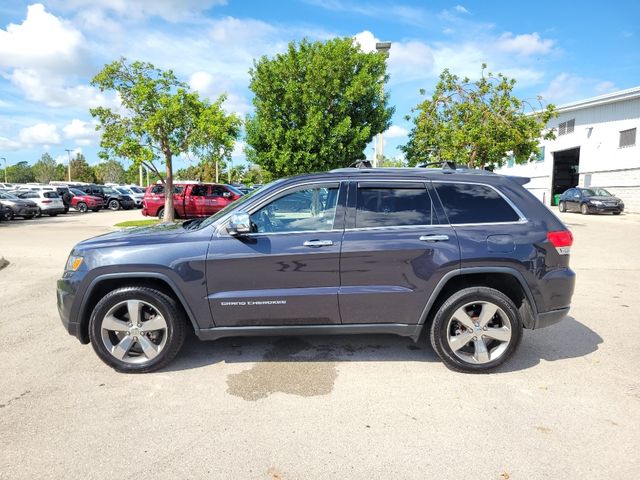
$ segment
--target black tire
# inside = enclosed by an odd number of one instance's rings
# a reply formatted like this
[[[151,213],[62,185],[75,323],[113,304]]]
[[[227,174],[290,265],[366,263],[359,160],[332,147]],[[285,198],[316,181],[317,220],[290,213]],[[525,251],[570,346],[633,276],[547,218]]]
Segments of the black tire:
[[[460,290],[449,297],[440,307],[434,316],[430,331],[430,339],[432,347],[447,367],[455,371],[470,373],[486,373],[496,368],[511,357],[520,343],[522,336],[523,326],[517,309],[513,302],[500,291],[486,287],[471,287]],[[506,316],[510,325],[510,337],[508,341],[492,346],[496,341],[490,339],[487,348],[489,352],[489,359],[486,363],[474,363],[463,359],[453,351],[449,343],[449,330],[454,322],[455,313],[461,308],[476,303],[486,302],[497,306]],[[483,330],[476,325],[477,332],[469,330],[466,334],[482,336],[484,339]],[[490,356],[497,351],[500,348],[498,357],[491,361]],[[468,348],[473,342],[470,340],[464,348]]]
[[[69,212],[69,208],[70,207],[66,206],[64,208],[64,214],[67,214]]]
[[[78,202],[76,206],[76,208],[79,212],[84,213],[85,213],[88,211],[88,207],[86,203],[84,202]]]
[[[49,213],[48,215],[51,217],[55,217],[59,214],[57,213]]]
[[[12,209],[8,207],[5,207],[5,220],[9,221],[14,219],[15,217],[15,215]]]
[[[565,202],[561,201],[558,206],[560,212],[564,212],[566,211],[566,207]]]
[[[95,212],[99,212],[100,208],[93,208],[92,211]]]
[[[35,217],[38,218],[42,216],[42,212],[40,208],[41,207],[38,207],[36,212]]]
[[[164,212],[165,210],[164,208],[160,208],[157,213],[157,216],[159,220],[163,220],[164,216]]]
[[[587,204],[583,203],[580,208],[581,214],[584,215],[588,215],[589,213],[588,207]]]
[[[120,209],[120,203],[118,200],[114,199],[113,199],[108,202],[108,208],[113,211],[116,211]]]
[[[25,220],[30,220],[34,218],[34,215],[24,215],[23,218]]]
[[[89,322],[89,336],[93,349],[102,361],[116,370],[123,373],[145,373],[161,369],[172,361],[179,352],[184,342],[186,334],[186,318],[174,299],[157,290],[145,287],[129,286],[113,290],[101,299],[94,308]],[[137,300],[152,305],[162,316],[166,322],[166,342],[154,358],[137,363],[133,363],[116,358],[108,348],[103,339],[103,331],[102,327],[105,316],[111,309],[128,300]],[[139,342],[133,341],[128,351],[132,352],[137,345],[142,353]],[[138,338],[132,337],[127,333],[128,338]],[[147,341],[151,337],[147,336]]]
[[[619,215],[622,213],[620,212],[612,212],[614,216],[615,215]]]

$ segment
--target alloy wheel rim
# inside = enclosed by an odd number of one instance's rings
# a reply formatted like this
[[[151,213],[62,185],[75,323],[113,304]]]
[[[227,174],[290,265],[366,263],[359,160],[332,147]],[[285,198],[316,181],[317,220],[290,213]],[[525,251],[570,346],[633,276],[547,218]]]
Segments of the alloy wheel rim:
[[[446,334],[448,345],[455,356],[466,363],[475,364],[484,364],[495,361],[504,355],[510,343],[513,333],[511,323],[506,313],[496,304],[486,301],[475,301],[466,304],[457,309],[450,318],[447,324]]]
[[[167,322],[157,307],[148,302],[137,299],[132,299],[120,302],[111,308],[103,318],[101,326],[101,339],[108,352],[116,359],[129,364],[143,364],[151,361],[159,355],[165,347],[167,342],[168,327]]]

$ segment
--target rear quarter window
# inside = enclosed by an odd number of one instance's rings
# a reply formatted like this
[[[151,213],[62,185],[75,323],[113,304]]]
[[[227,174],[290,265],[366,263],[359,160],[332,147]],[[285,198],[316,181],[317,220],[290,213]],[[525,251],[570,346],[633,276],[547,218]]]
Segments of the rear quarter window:
[[[59,195],[55,192],[54,192],[47,191],[43,193],[43,196],[46,198],[59,198]]]
[[[451,224],[467,224],[513,222],[520,220],[519,215],[503,197],[492,188],[485,185],[456,183],[433,183],[441,200],[449,220]]]

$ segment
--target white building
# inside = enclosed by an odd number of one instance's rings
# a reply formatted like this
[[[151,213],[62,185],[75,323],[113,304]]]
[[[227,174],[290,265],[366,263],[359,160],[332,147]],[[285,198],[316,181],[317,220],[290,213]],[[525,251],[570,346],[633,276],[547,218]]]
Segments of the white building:
[[[542,151],[539,160],[522,165],[509,164],[496,171],[503,174],[531,177],[531,182],[525,186],[547,205],[551,204],[553,196],[575,186],[594,186],[603,187],[624,201],[626,211],[640,213],[640,150],[638,134],[640,127],[640,86],[630,89],[616,92],[568,104],[558,107],[558,117],[551,120],[547,127],[556,129],[556,140],[541,140]]]

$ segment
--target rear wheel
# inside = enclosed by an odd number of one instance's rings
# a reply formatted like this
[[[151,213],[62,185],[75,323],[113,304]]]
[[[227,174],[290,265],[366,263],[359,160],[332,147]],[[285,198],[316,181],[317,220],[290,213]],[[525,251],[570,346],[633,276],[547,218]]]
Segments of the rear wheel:
[[[51,217],[55,217],[59,214],[57,213],[49,213],[48,215]]]
[[[25,215],[24,214],[23,219],[28,220],[30,220],[34,218],[34,217],[33,213],[32,215]]]
[[[79,202],[76,207],[78,211],[82,213],[86,213],[88,209],[88,207],[86,203],[84,202]]]
[[[5,218],[7,221],[12,220],[15,218],[15,215],[12,209],[8,207],[5,207]]]
[[[158,219],[162,220],[164,217],[164,212],[165,212],[164,208],[160,208],[157,213],[157,215]]]
[[[583,203],[580,208],[581,212],[583,215],[587,215],[589,214],[589,210],[587,204],[585,204]]]
[[[184,316],[174,299],[152,288],[131,286],[117,289],[106,295],[94,308],[89,325],[89,334],[92,345],[98,356],[108,365],[120,372],[137,373],[149,372],[162,368],[174,359],[182,346],[186,333],[186,324]]]
[[[42,212],[39,206],[35,215],[36,219],[37,218],[42,216]]]
[[[563,201],[559,202],[559,206],[558,207],[560,212],[564,212],[566,211],[566,207],[565,202],[561,202]]]
[[[497,367],[511,357],[520,343],[523,327],[516,307],[512,301],[500,291],[486,287],[471,287],[456,292],[438,309],[431,326],[431,345],[448,368],[458,371],[472,373],[484,373]]]
[[[108,208],[113,211],[116,211],[120,209],[120,204],[118,200],[114,199],[113,199],[108,202]]]

